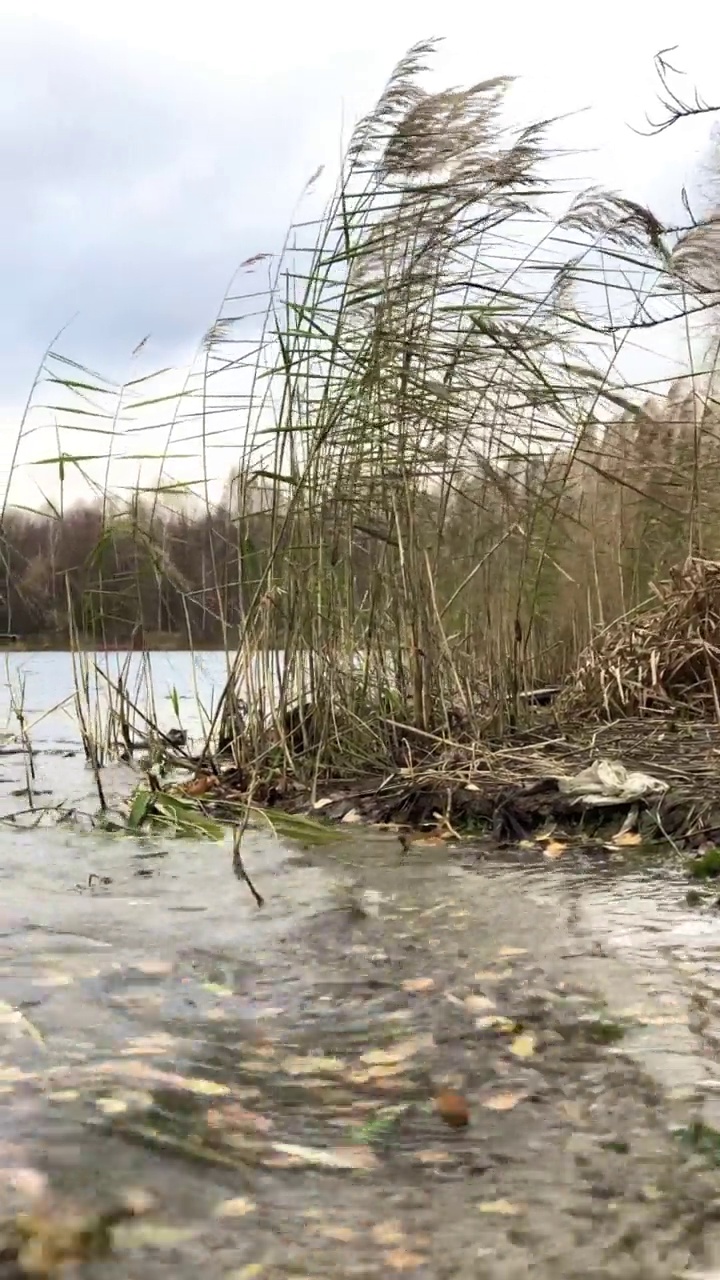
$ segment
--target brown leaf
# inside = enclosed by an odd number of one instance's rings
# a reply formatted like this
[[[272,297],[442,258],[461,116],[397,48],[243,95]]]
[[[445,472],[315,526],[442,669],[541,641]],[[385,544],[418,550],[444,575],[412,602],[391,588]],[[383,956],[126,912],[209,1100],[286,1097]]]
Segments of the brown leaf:
[[[398,1219],[384,1221],[376,1224],[372,1227],[371,1232],[372,1237],[375,1243],[386,1246],[399,1245],[405,1238],[405,1234]]]
[[[523,1212],[520,1206],[506,1199],[496,1199],[498,1200],[481,1202],[478,1206],[479,1212],[486,1214],[495,1214],[503,1216],[515,1216]]]
[[[497,954],[501,957],[506,958],[523,956],[528,954],[527,949],[513,946],[502,946]]]
[[[393,1270],[402,1272],[407,1271],[414,1270],[423,1265],[427,1260],[425,1256],[399,1248],[383,1254],[384,1260]]]
[[[418,978],[405,980],[402,984],[402,987],[405,991],[413,993],[420,993],[430,991],[435,987],[435,981],[431,978],[428,977],[424,978]]]

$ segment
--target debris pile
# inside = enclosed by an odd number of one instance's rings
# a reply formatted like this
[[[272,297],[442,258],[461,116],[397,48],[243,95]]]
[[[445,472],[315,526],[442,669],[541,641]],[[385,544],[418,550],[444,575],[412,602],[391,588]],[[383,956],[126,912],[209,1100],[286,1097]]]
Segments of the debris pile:
[[[671,571],[669,580],[653,588],[659,603],[641,613],[632,613],[615,621],[583,652],[572,682],[557,702],[558,714],[593,714],[600,718],[649,716],[660,717],[676,716],[701,721],[720,721],[720,562],[691,557]]]

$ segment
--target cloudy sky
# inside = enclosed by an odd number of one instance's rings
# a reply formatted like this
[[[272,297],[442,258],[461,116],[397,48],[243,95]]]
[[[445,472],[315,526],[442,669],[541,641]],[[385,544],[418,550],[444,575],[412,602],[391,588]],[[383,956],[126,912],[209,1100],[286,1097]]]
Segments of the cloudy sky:
[[[204,0],[203,5],[163,0],[3,0],[0,6],[0,428],[3,433],[0,487],[20,409],[46,344],[67,323],[61,346],[67,354],[118,379],[191,358],[237,263],[255,253],[276,249],[304,184],[319,164],[336,167],[344,132],[374,102],[397,58],[420,37],[445,37],[433,74],[435,87],[467,83],[499,74],[518,75],[512,109],[524,120],[570,111],[582,112],[559,128],[558,141],[584,150],[577,169],[590,181],[609,185],[653,206],[661,217],[677,217],[682,184],[696,190],[710,122],[687,122],[659,138],[638,138],[630,126],[642,127],[656,93],[652,61],[657,49],[677,44],[674,59],[708,98],[720,100],[711,0],[611,0],[589,8],[568,0],[520,0],[492,7],[473,0],[364,0],[360,9],[346,9],[328,0],[251,4],[246,0]],[[23,461],[47,454],[46,431],[37,431],[23,444]],[[151,338],[134,364],[130,352],[149,333]]]

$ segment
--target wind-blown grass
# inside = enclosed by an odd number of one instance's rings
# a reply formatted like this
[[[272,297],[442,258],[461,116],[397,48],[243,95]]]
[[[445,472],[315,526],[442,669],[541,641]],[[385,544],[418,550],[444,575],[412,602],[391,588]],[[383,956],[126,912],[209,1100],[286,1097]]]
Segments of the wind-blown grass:
[[[665,229],[649,210],[611,193],[581,192],[569,203],[553,177],[552,121],[512,129],[506,122],[507,78],[433,94],[421,86],[433,44],[418,44],[398,65],[379,102],[351,137],[336,189],[321,219],[293,227],[277,263],[244,263],[248,294],[229,292],[166,422],[155,491],[112,504],[109,469],[92,544],[78,561],[59,549],[78,514],[58,513],[35,560],[24,550],[27,595],[66,596],[63,624],[102,643],[138,631],[184,633],[189,643],[218,643],[228,648],[228,680],[208,727],[208,747],[220,735],[243,769],[346,775],[412,763],[414,752],[499,731],[522,714],[524,691],[565,678],[597,627],[643,602],[655,574],[718,536],[714,497],[719,457],[712,378],[700,385],[689,362],[689,390],[657,409],[644,390],[627,382],[625,357],[637,334],[714,313],[716,288],[706,266],[715,226]],[[204,469],[200,511],[169,511],[173,449],[192,447]],[[238,464],[222,502],[214,500],[207,477],[208,454],[220,435],[237,450]],[[99,382],[52,373],[65,394],[107,404]],[[9,512],[4,525],[7,598],[18,591],[11,536],[23,517]],[[125,387],[101,417],[113,441],[129,402]],[[134,410],[167,406],[143,383]],[[269,268],[267,291],[256,281]]]

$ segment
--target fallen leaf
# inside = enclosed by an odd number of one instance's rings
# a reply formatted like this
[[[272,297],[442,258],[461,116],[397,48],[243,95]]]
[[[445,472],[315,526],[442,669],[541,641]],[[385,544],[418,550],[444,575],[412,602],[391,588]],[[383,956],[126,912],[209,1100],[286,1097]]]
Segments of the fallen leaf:
[[[129,1242],[134,1246],[141,1246],[160,1249],[173,1248],[177,1245],[196,1238],[200,1229],[196,1227],[183,1227],[146,1221],[131,1221],[122,1228],[122,1236],[125,1241]]]
[[[306,1057],[288,1057],[279,1064],[288,1075],[299,1076],[342,1072],[346,1066],[342,1059],[331,1057],[326,1057],[310,1055]]]
[[[638,846],[643,843],[643,838],[639,832],[627,831],[620,831],[617,835],[613,837],[611,842],[614,846],[623,847],[629,847]]]
[[[497,1199],[499,1200],[481,1202],[478,1206],[479,1212],[486,1214],[495,1214],[505,1216],[515,1216],[523,1212],[520,1206],[506,1199]]]
[[[536,1039],[533,1033],[522,1033],[515,1038],[510,1046],[510,1052],[516,1056],[522,1058],[527,1058],[533,1056],[536,1046]]]
[[[427,1260],[425,1256],[399,1248],[391,1251],[384,1254],[384,1260],[393,1270],[400,1271],[405,1271],[414,1270],[423,1265]]]
[[[324,797],[315,801],[311,807],[315,810],[321,810],[334,802],[331,797]]]
[[[206,1123],[209,1128],[221,1129],[227,1133],[239,1130],[251,1130],[255,1132],[266,1133],[273,1127],[272,1120],[256,1113],[246,1109],[240,1103],[230,1103],[223,1106],[209,1108],[206,1114]]]
[[[290,1163],[305,1164],[338,1170],[374,1171],[378,1166],[378,1159],[368,1147],[355,1147],[349,1146],[332,1149],[323,1149],[306,1147],[294,1144],[277,1143],[273,1145],[273,1150],[282,1156],[286,1157]]]
[[[128,1110],[128,1104],[123,1100],[119,1098],[107,1097],[97,1097],[95,1101],[96,1108],[107,1115],[111,1115],[120,1114]]]
[[[390,1064],[403,1062],[409,1059],[422,1049],[434,1047],[434,1040],[431,1033],[417,1035],[397,1042],[389,1048],[372,1050],[362,1055],[360,1061],[369,1066]]]
[[[511,1019],[502,1015],[488,1015],[476,1018],[474,1026],[479,1030],[492,1029],[505,1034],[513,1033],[516,1029],[516,1023]]]
[[[257,1263],[250,1263],[238,1269],[224,1274],[224,1280],[257,1280],[266,1270],[265,1264]]]
[[[420,993],[432,990],[435,986],[435,981],[431,978],[418,978],[405,980],[402,984],[402,987],[405,991],[413,993]]]
[[[350,809],[341,819],[342,822],[348,824],[360,824],[363,820],[361,814],[355,809]]]
[[[355,1239],[356,1233],[354,1229],[342,1224],[324,1223],[319,1225],[316,1229],[317,1234],[331,1240],[344,1243],[349,1243]]]
[[[363,1070],[348,1072],[345,1078],[348,1082],[355,1084],[364,1084],[373,1081],[382,1081],[402,1074],[406,1068],[403,1062],[397,1063],[380,1064]]]
[[[388,1246],[401,1244],[406,1237],[399,1220],[388,1220],[374,1225],[371,1230],[371,1234],[374,1242],[380,1245]]]
[[[482,1101],[482,1106],[487,1109],[498,1112],[503,1112],[511,1110],[528,1096],[522,1092],[506,1092],[491,1095]]]
[[[450,1153],[446,1150],[442,1149],[427,1149],[415,1152],[415,1159],[423,1165],[442,1164],[450,1162],[452,1158]]]
[[[237,1197],[220,1201],[215,1207],[213,1211],[213,1216],[219,1218],[237,1218],[246,1216],[255,1211],[257,1207],[255,1202],[244,1197]]]
[[[469,1122],[469,1109],[466,1099],[458,1093],[452,1090],[443,1090],[437,1097],[435,1101],[436,1109],[444,1122],[453,1128],[465,1127]]]
[[[473,792],[479,792],[480,788],[475,784],[471,782],[467,782],[465,785],[465,790]]]
[[[544,852],[544,857],[551,859],[556,859],[560,857],[566,852],[568,845],[565,843],[553,840],[550,840],[546,845]]]
[[[498,953],[499,956],[504,958],[517,957],[528,954],[527,949],[513,946],[503,946]]]
[[[493,1000],[483,995],[475,994],[469,994],[463,1001],[465,1007],[469,1013],[478,1014],[495,1008],[495,1004]]]

